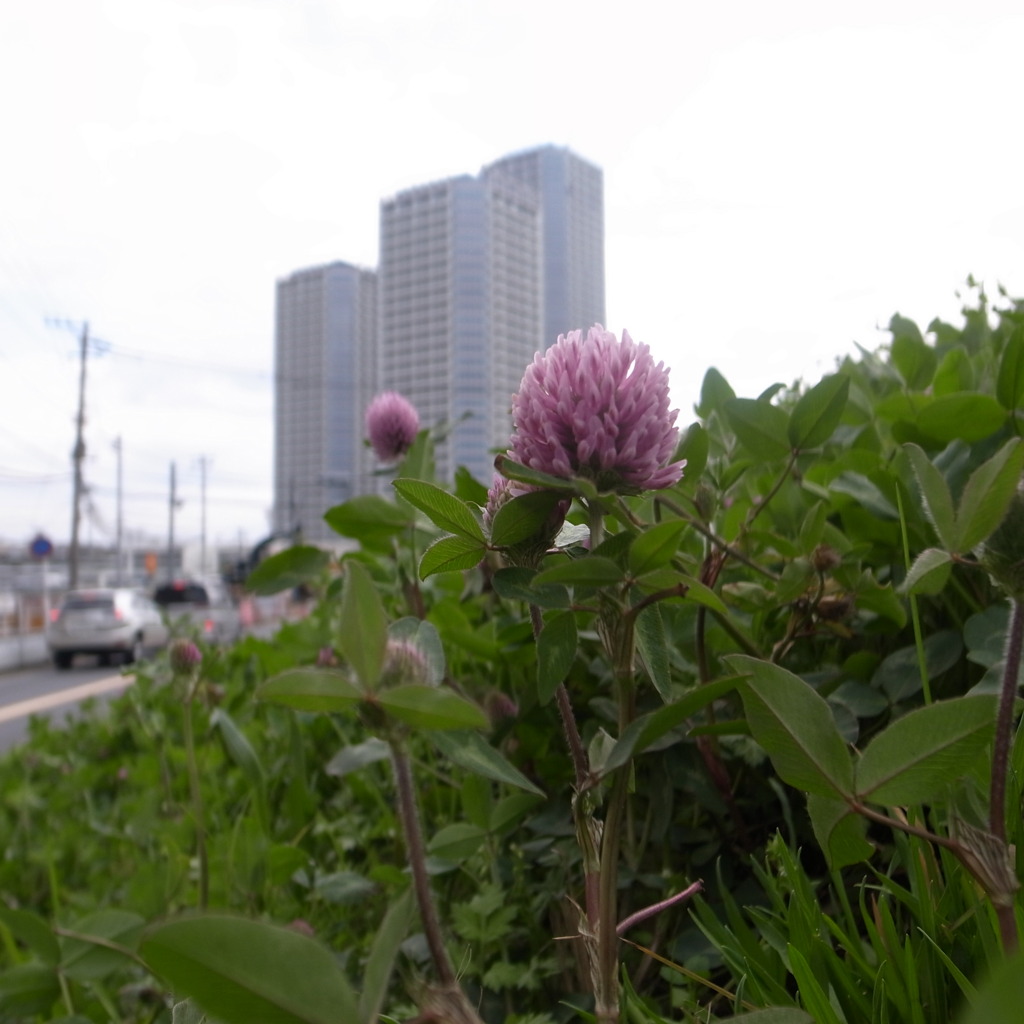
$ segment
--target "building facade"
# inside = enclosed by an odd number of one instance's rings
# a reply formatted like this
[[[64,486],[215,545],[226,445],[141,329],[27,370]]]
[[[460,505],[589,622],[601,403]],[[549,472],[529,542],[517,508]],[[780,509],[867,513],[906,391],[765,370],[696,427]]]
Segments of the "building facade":
[[[544,319],[542,343],[537,348],[546,349],[562,334],[605,322],[603,170],[562,147],[549,145],[504,157],[484,169],[485,176],[512,178],[522,183],[537,196],[542,220],[542,264]]]
[[[379,364],[383,387],[403,393],[418,409],[422,425],[438,428],[437,467],[439,478],[450,480],[458,466],[466,466],[479,480],[490,482],[494,446],[505,444],[509,430],[508,411],[510,396],[535,350],[541,329],[540,224],[535,196],[516,182],[463,176],[407,190],[381,204]]]
[[[340,262],[299,271],[277,282],[275,348],[275,395],[274,532],[298,532],[309,543],[337,539],[323,519],[326,509],[372,489],[372,468],[363,441],[365,408],[376,389],[376,273]]]
[[[563,333],[604,321],[603,187],[601,170],[563,148],[548,146],[503,158],[474,177],[465,175],[403,191],[381,203],[379,294],[380,377],[383,387],[401,392],[418,408],[422,424],[449,432],[438,448],[438,475],[448,481],[462,465],[484,484],[490,482],[495,451],[505,448],[511,428],[510,403],[529,362]]]

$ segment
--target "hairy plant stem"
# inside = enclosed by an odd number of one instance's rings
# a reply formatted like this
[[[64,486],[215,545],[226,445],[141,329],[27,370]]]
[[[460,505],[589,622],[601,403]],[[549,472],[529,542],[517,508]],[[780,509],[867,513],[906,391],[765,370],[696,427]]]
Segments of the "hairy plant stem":
[[[961,823],[952,827],[951,837],[945,837],[875,810],[855,799],[847,799],[850,809],[866,818],[949,850],[961,863],[986,893],[991,901],[999,924],[1001,941],[1006,954],[1016,951],[1018,940],[1013,902],[1013,893],[1017,887],[1017,879],[1013,876],[1012,865],[1005,839],[990,832],[971,828]]]
[[[778,574],[756,563],[742,552],[721,539],[699,519],[689,514],[680,506],[667,498],[659,495],[655,499],[656,506],[662,506],[668,509],[699,533],[715,547],[724,554],[746,566],[757,573],[774,582],[778,582],[780,578]]]
[[[909,599],[920,677],[921,675],[924,703],[927,705],[932,703],[931,691],[922,628],[916,594],[910,593]],[[905,566],[908,572],[912,563],[908,533],[902,498],[902,488],[897,484],[895,490],[900,524]]]
[[[627,931],[646,920],[689,899],[703,890],[703,880],[697,880],[691,884],[683,891],[634,913],[619,923],[617,927],[617,933],[621,938]]]
[[[853,811],[868,819],[950,850],[955,855],[960,857],[963,848],[956,840],[939,835],[928,830],[911,824],[878,811],[856,800],[849,800],[848,804]]]
[[[618,872],[632,769],[631,759],[613,773],[601,834],[595,1006],[596,1024],[616,1024],[619,1020],[618,889]],[[613,668],[618,716],[618,735],[622,736],[635,717],[635,610],[625,613],[616,605],[610,604],[602,610],[597,626]]]
[[[604,820],[600,856],[599,897],[599,913],[597,933],[597,990],[595,994],[595,1013],[598,1024],[616,1024],[619,1020],[618,893],[618,868],[622,831],[632,766],[629,762],[614,773]]]
[[[1014,600],[1012,604],[999,706],[997,716],[990,795],[990,832],[1002,841],[1006,842],[1006,783],[1008,770],[1012,728],[1024,636],[1024,603]]]
[[[588,524],[590,531],[590,551],[594,550],[600,545],[604,538],[603,507],[598,499],[588,499],[586,505],[588,516]]]
[[[599,926],[600,914],[600,842],[601,830],[594,818],[595,801],[591,785],[592,778],[589,767],[589,760],[579,733],[567,688],[562,682],[556,690],[556,700],[574,767],[575,782],[572,806],[577,842],[581,850],[584,874],[584,904],[586,917],[590,931],[594,933]]]
[[[596,931],[598,921],[599,893],[599,858],[589,791],[592,781],[588,757],[577,725],[568,690],[563,682],[559,684],[555,692],[555,697],[574,771],[574,795],[572,803],[577,840],[583,856],[585,903],[586,918],[591,931]],[[535,641],[543,630],[543,617],[539,607],[531,603],[530,610],[532,627]]]
[[[564,683],[558,685],[555,696],[573,765],[577,792],[582,792],[590,783],[589,763],[575,719],[569,695]],[[543,620],[540,607],[530,604],[530,610],[534,639],[538,639],[543,629]]]
[[[696,737],[696,746],[711,780],[729,811],[741,844],[745,848],[749,846],[748,834],[733,791],[731,780],[714,737],[705,735]],[[706,640],[706,618],[708,610],[705,605],[698,606],[695,639],[697,651],[698,679],[702,685],[710,682],[711,672]],[[713,586],[725,556],[721,554],[707,557],[702,574],[707,577],[703,582]],[[715,617],[733,635],[728,620],[722,616]],[[714,722],[713,705],[709,705],[707,710],[710,718]],[[748,653],[752,653],[748,646],[744,646]],[[759,652],[753,651],[754,655],[760,657]]]
[[[425,849],[416,794],[409,758],[401,739],[393,736],[389,738],[398,797],[398,807],[415,894],[427,943],[436,972],[443,987],[447,989],[456,987],[456,974],[443,940],[426,867]]]
[[[426,618],[426,609],[416,572],[416,567],[418,563],[415,526],[410,524],[409,533],[409,550],[411,554],[411,561],[412,571],[410,575],[406,573],[396,553],[396,560],[405,596],[413,616],[422,620]]]
[[[712,781],[728,808],[742,845],[747,846],[748,839],[744,821],[733,793],[728,771],[713,737],[703,736],[698,738],[697,747]],[[711,543],[714,550],[707,551],[702,567],[700,582],[713,590],[728,559],[733,558],[777,582],[781,577],[762,568],[742,554],[738,547],[726,544],[717,538],[711,529],[686,515],[687,520]],[[795,448],[791,453],[786,465],[763,500],[751,509],[742,526],[740,540],[745,536],[756,519],[778,493],[792,472],[800,451]],[[706,642],[706,629],[707,615],[705,607],[701,606],[698,610],[695,642],[697,651],[699,677],[702,683],[709,681],[711,672]],[[748,653],[760,654],[725,617],[716,614],[716,618]],[[683,510],[665,501],[667,506],[685,517]]]
[[[1004,670],[995,733],[990,794],[989,830],[1002,847],[1006,847],[1006,785],[1009,766],[1012,728],[1024,637],[1024,603],[1013,599],[1007,642]],[[1018,937],[1013,905],[997,899],[995,903],[1004,950],[1009,953],[1017,949]]]
[[[788,461],[769,491],[762,500],[754,505],[744,522],[741,534],[745,534],[757,518],[764,510],[780,490],[791,474],[801,451],[795,447],[791,452]]]
[[[198,905],[201,910],[207,909],[209,894],[209,872],[204,811],[193,731],[192,710],[198,679],[193,679],[190,683],[184,700],[183,717],[183,732],[193,817],[195,821],[196,847],[199,875],[199,894]]]

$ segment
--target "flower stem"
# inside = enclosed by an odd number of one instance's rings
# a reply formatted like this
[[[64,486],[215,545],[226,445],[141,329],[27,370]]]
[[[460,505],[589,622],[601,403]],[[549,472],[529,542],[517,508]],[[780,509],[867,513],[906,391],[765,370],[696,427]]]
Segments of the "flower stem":
[[[456,986],[456,975],[443,940],[425,861],[425,850],[415,789],[408,755],[401,741],[391,737],[390,744],[398,797],[398,806],[415,893],[428,948],[440,981],[446,989]]]
[[[1012,727],[1024,636],[1024,603],[1014,600],[1012,605],[999,707],[997,717],[990,795],[990,832],[1002,841],[1006,842],[1006,782],[1008,770]]]
[[[588,523],[590,531],[590,551],[595,550],[602,542],[604,538],[604,532],[603,509],[598,499],[588,499],[586,505],[588,512]]]
[[[1012,600],[1004,669],[995,733],[990,794],[989,831],[1005,848],[1006,842],[1006,786],[1010,754],[1012,728],[1024,637],[1024,604],[1017,600]],[[1014,908],[1001,901],[995,901],[1004,951],[1008,954],[1017,949],[1018,939]]]
[[[850,809],[867,818],[949,850],[961,863],[989,897],[999,923],[1001,940],[1006,954],[1015,952],[1018,940],[1012,894],[1018,887],[1005,839],[986,831],[972,828],[963,823],[953,824],[951,837],[945,837],[874,810],[855,799],[847,799]]]
[[[631,760],[613,772],[601,836],[595,1006],[597,1024],[615,1024],[619,1021],[618,874],[632,767]],[[618,733],[621,737],[635,718],[636,689],[634,670],[635,646],[635,617],[609,604],[603,611],[599,631],[614,672],[616,701],[618,706]]]
[[[656,504],[669,510],[684,521],[707,540],[718,550],[744,565],[773,582],[779,582],[780,576],[755,562],[738,549],[732,546],[720,538],[708,527],[696,517],[692,516],[676,503],[663,496],[658,495],[655,499]]]
[[[617,927],[617,934],[621,937],[629,930],[645,920],[686,900],[703,890],[703,880],[697,880],[681,892],[638,911],[623,920]]]
[[[618,894],[618,866],[621,844],[622,823],[624,818],[632,764],[626,764],[615,772],[605,815],[600,856],[599,897],[597,941],[597,990],[595,994],[597,1024],[617,1024],[619,1019]]]
[[[208,905],[209,893],[209,872],[205,830],[205,819],[193,731],[192,710],[195,686],[191,685],[188,690],[184,701],[183,730],[187,767],[193,815],[195,820],[197,857],[199,872],[199,908],[204,911]]]
[[[962,848],[955,840],[940,835],[877,811],[857,800],[848,800],[848,804],[851,810],[870,820],[924,840],[947,849],[959,857]]]
[[[596,930],[599,913],[599,859],[590,796],[587,792],[591,783],[589,760],[578,727],[568,690],[563,682],[558,685],[555,696],[574,772],[574,797],[572,802],[574,822],[578,842],[583,856],[585,903],[585,914],[591,930]],[[540,608],[536,605],[530,604],[531,620],[535,641],[543,629],[543,620]]]
[[[932,704],[932,698],[919,609],[916,594],[910,593],[909,599],[920,677],[921,675],[924,704]],[[898,483],[895,489],[906,569],[909,571],[912,563],[908,533],[902,498],[902,489]]]
[[[754,522],[778,493],[786,481],[791,475],[799,455],[799,449],[793,449],[785,466],[767,494],[762,500],[754,504],[745,520],[740,532],[741,536],[745,536]]]
[[[555,692],[556,700],[574,769],[576,793],[580,793],[590,784],[590,775],[589,762],[575,718],[567,688],[561,682]],[[531,604],[530,609],[534,640],[538,639],[543,629],[543,619],[541,611],[537,605]]]

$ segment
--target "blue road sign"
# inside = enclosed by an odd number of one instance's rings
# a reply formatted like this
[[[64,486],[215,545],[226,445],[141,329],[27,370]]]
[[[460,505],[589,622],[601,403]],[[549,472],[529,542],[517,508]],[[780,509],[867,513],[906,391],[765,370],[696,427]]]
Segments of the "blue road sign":
[[[53,546],[50,540],[45,535],[39,534],[32,540],[29,546],[30,552],[33,557],[40,559],[45,558],[52,554]]]

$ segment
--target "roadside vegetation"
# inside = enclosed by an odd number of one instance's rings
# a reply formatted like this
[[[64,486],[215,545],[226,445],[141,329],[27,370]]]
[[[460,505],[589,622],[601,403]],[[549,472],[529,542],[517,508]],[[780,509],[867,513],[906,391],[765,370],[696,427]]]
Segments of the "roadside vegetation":
[[[344,558],[301,545],[266,560],[249,581],[257,594],[302,587],[316,596],[309,615],[269,638],[209,648],[186,638],[133,671],[137,681],[119,699],[59,724],[33,721],[28,742],[0,764],[0,1021],[367,1024],[377,1020],[501,1024],[655,1024],[743,1019],[756,1024],[1016,1024],[1023,1004],[1022,911],[1024,744],[1017,727],[1024,593],[1024,303],[970,285],[960,325],[891,319],[889,344],[845,361],[818,383],[772,384],[759,396],[739,396],[714,368],[706,372],[694,423],[670,419],[664,371],[607,336],[579,340],[601,347],[582,424],[599,440],[585,450],[567,440],[576,411],[544,396],[585,385],[572,376],[591,349],[559,349],[520,389],[515,434],[493,482],[460,475],[451,489],[433,479],[433,437],[394,396],[369,432],[395,486],[327,511],[327,522],[354,547]],[[600,376],[625,352],[640,378]],[[542,441],[559,436],[569,463]]]

